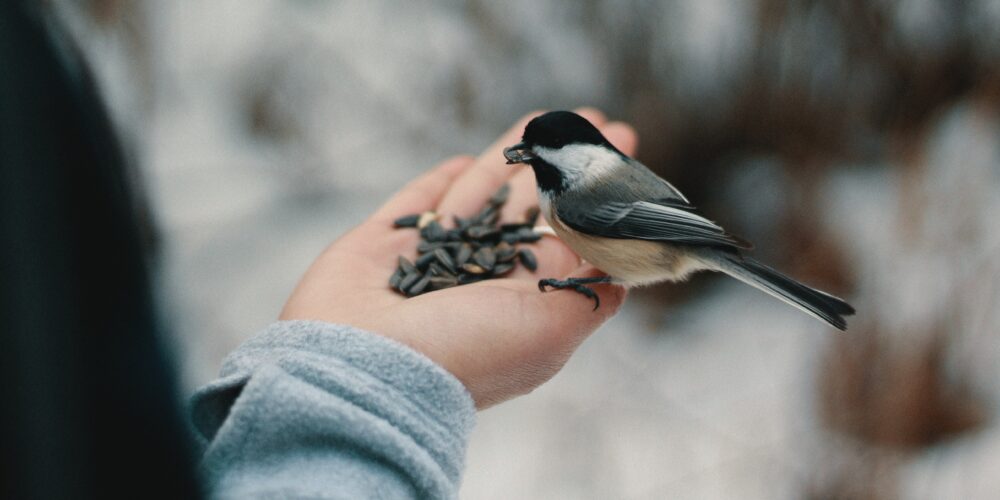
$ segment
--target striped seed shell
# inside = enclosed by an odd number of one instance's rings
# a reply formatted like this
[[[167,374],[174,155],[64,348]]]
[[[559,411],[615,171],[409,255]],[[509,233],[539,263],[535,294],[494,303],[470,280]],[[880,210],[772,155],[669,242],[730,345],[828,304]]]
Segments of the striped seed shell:
[[[418,295],[422,293],[427,289],[430,282],[431,277],[426,275],[421,278],[411,287],[405,291],[409,294],[414,295]]]
[[[534,227],[526,223],[506,223],[500,225],[501,232],[516,232],[522,228],[527,227]]]
[[[430,242],[425,240],[421,240],[417,247],[417,252],[423,254],[432,252],[438,248],[444,247],[444,243],[438,242]]]
[[[398,256],[398,265],[399,269],[403,271],[404,274],[408,274],[417,273],[418,271],[415,265],[403,256]]]
[[[438,248],[440,249],[435,250],[434,255],[439,263],[446,269],[453,274],[457,272],[457,270],[454,261],[449,253],[443,248]]]
[[[436,212],[432,211],[428,211],[419,215],[416,227],[422,229],[427,226],[430,222],[438,220],[439,216]]]
[[[515,244],[520,242],[521,240],[518,232],[504,232],[501,237],[502,242],[510,244]]]
[[[430,242],[443,242],[447,236],[445,231],[441,225],[436,220],[432,220],[420,231],[423,238]]]
[[[502,240],[494,249],[496,256],[498,262],[510,262],[515,258],[517,254],[517,250],[513,246],[506,242]]]
[[[422,274],[417,271],[410,273],[408,273],[404,276],[399,285],[399,289],[405,293],[407,293],[410,288],[422,278]]]
[[[519,230],[517,234],[519,238],[520,242],[529,243],[536,242],[541,239],[541,235],[537,233],[531,228],[526,227]]]
[[[487,239],[499,235],[500,233],[499,229],[494,227],[476,225],[466,230],[466,236],[472,239],[477,240]]]
[[[432,276],[453,276],[456,274],[451,272],[443,267],[436,261],[429,265],[428,269],[428,273]]]
[[[533,272],[537,269],[537,260],[534,254],[531,250],[527,249],[521,249],[518,253],[519,259],[522,264],[528,269]]]
[[[487,271],[491,271],[496,263],[497,257],[495,251],[490,247],[484,246],[475,252],[472,257],[474,262]]]
[[[458,284],[463,285],[478,282],[489,278],[484,274],[475,274],[467,273],[465,274],[461,274],[458,278]]]
[[[418,222],[420,218],[420,214],[413,214],[405,216],[399,218],[394,221],[394,227],[399,228],[410,228],[417,227]]]
[[[535,226],[539,217],[540,213],[540,208],[536,205],[537,206],[532,206],[525,210],[524,217],[525,225],[530,226]]]
[[[389,282],[390,288],[398,290],[403,277],[403,273],[398,267],[390,277]]]
[[[489,204],[497,206],[503,205],[507,201],[510,191],[510,184],[504,184],[498,191],[493,194],[489,200]]]
[[[417,268],[422,270],[426,269],[428,265],[435,261],[435,253],[424,253],[417,258],[414,263]]]
[[[458,285],[458,278],[454,276],[435,276],[430,278],[430,284],[433,288],[438,290],[452,287]]]
[[[486,269],[485,269],[477,264],[472,262],[468,262],[462,266],[462,269],[468,273],[475,275],[480,275],[486,273]]]
[[[468,261],[471,256],[473,252],[472,246],[467,243],[462,243],[462,245],[456,250],[454,259],[455,265],[459,267],[463,265]]]
[[[504,275],[508,273],[514,269],[514,263],[498,263],[493,269],[493,274],[496,276],[500,276]]]

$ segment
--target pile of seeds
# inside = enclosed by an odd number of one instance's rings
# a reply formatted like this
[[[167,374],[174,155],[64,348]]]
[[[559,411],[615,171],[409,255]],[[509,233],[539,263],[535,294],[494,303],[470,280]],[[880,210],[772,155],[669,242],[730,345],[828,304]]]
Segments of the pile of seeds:
[[[518,244],[538,242],[542,235],[534,230],[539,214],[538,206],[526,210],[523,222],[499,224],[500,212],[508,197],[510,189],[509,185],[505,185],[489,199],[484,208],[474,217],[467,219],[454,216],[454,229],[445,229],[439,222],[440,216],[434,212],[404,216],[394,222],[396,228],[418,228],[421,238],[417,247],[418,257],[412,262],[401,255],[398,259],[398,267],[388,281],[391,288],[409,297],[432,291],[504,276],[513,271],[518,262],[533,272],[537,267],[536,256],[527,248],[518,248]]]

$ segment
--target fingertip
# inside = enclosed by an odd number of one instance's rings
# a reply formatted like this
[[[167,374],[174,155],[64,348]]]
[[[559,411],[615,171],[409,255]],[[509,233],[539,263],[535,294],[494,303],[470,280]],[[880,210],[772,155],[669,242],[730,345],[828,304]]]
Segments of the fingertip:
[[[450,174],[459,172],[474,162],[475,157],[468,155],[458,155],[447,159],[440,163],[435,169],[438,173]]]
[[[627,155],[631,156],[635,154],[638,146],[638,135],[635,129],[630,125],[623,122],[615,121],[602,126],[601,131],[612,144]]]
[[[526,125],[532,120],[537,117],[547,112],[547,110],[541,109],[535,109],[524,115],[516,121],[515,125],[512,128],[517,131],[519,135],[523,130]]]
[[[588,106],[579,107],[574,110],[575,113],[583,117],[589,121],[594,125],[600,127],[607,121],[606,115],[600,110],[594,107]]]

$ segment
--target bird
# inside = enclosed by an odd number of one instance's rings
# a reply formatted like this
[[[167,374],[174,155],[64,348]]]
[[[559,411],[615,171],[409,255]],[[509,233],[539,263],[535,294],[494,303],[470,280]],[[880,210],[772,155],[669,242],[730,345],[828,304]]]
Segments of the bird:
[[[608,283],[633,287],[668,281],[682,281],[696,271],[718,271],[765,292],[840,330],[848,328],[844,317],[855,313],[854,308],[842,299],[803,284],[746,255],[754,247],[751,243],[730,233],[701,214],[679,190],[641,163],[624,154],[608,141],[594,125],[578,114],[568,111],[552,111],[534,118],[526,125],[520,142],[503,149],[508,164],[525,164],[532,168],[535,176],[540,210],[558,237],[578,255],[605,275],[596,277],[547,278],[539,281],[538,289],[571,289],[595,301],[594,310],[600,307],[599,297],[589,285]]]

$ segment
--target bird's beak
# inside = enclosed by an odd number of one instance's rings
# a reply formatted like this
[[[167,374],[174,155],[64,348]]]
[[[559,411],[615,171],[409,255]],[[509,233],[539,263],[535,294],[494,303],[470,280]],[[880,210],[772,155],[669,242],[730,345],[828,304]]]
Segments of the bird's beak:
[[[521,142],[504,149],[503,154],[507,161],[506,164],[512,164],[525,163],[535,157],[530,153],[529,148],[524,142]]]

